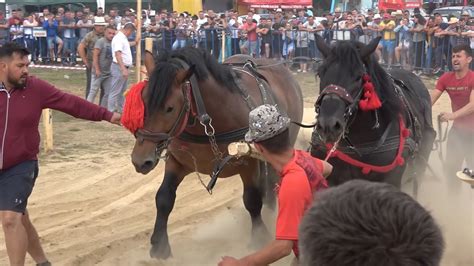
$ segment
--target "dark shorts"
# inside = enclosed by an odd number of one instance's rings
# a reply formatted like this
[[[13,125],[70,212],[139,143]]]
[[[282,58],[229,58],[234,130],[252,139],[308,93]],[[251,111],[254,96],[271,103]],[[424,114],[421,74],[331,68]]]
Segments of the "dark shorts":
[[[5,211],[12,211],[21,213],[25,213],[28,199],[33,189],[36,178],[38,175],[38,162],[33,160],[34,161],[26,161],[6,170],[0,170],[0,210]]]

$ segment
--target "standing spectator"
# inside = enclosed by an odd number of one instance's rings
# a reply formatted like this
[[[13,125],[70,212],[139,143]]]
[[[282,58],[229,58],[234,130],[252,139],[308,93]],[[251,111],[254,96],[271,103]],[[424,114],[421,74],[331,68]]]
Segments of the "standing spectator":
[[[36,39],[33,35],[33,27],[37,27],[38,23],[35,18],[35,13],[28,15],[27,19],[25,19],[23,23],[25,36],[26,47],[30,53],[31,57],[31,64],[35,64],[37,60],[36,55],[37,55],[36,46]]]
[[[9,40],[9,28],[8,21],[5,19],[4,14],[4,13],[0,11],[0,47],[7,43]]]
[[[272,34],[273,38],[272,43],[272,53],[273,53],[272,57],[276,59],[281,59],[282,57],[283,45],[283,33],[285,26],[286,22],[284,18],[282,13],[282,9],[278,8],[275,13],[274,22],[272,26]]]
[[[424,17],[419,14],[415,14],[414,18],[415,26],[409,31],[413,34],[414,58],[414,73],[419,76],[421,73],[422,64],[424,56],[425,44],[426,38],[424,30],[425,30],[426,21]]]
[[[297,26],[296,29],[298,29],[296,37],[296,49],[295,51],[296,57],[308,57],[308,42],[309,44],[308,36],[308,32],[305,30],[300,30]],[[301,58],[297,61],[299,61],[299,64],[300,68],[296,71],[306,73],[307,71],[307,60],[302,58]],[[298,19],[297,24],[298,22],[301,26],[301,22]]]
[[[78,35],[79,39],[79,43],[83,40],[88,33],[93,29],[94,25],[92,20],[87,16],[83,15],[82,11],[80,14],[82,14],[81,16],[77,16],[78,20],[76,26],[77,27],[79,31]]]
[[[452,113],[444,112],[440,114],[442,121],[453,121],[453,124],[448,135],[447,145],[446,165],[446,175],[449,179],[449,184],[459,183],[456,177],[456,172],[461,170],[464,160],[470,169],[474,169],[474,72],[468,68],[472,60],[472,51],[469,45],[465,44],[456,46],[452,50],[452,59],[453,71],[443,74],[437,82],[436,89],[431,92],[431,100],[432,104],[436,103],[443,92],[447,92],[451,101]]]
[[[294,56],[295,47],[296,31],[293,31],[292,27],[290,22],[287,22],[283,31],[283,40],[284,42],[282,56],[287,60],[292,60]]]
[[[94,102],[97,93],[102,87],[103,91],[103,97],[99,99],[100,105],[107,108],[107,104],[112,83],[111,75],[110,74],[110,70],[113,58],[112,53],[111,43],[116,31],[114,27],[109,25],[105,30],[104,37],[101,38],[95,43],[93,55],[93,67],[91,81],[91,89],[87,98],[88,102]]]
[[[442,70],[449,65],[451,61],[449,57],[449,36],[446,36],[445,30],[449,27],[449,24],[444,22],[442,17],[439,13],[435,13],[434,41],[435,49],[435,65],[433,73],[438,74]]]
[[[426,50],[426,56],[425,63],[423,71],[427,74],[430,74],[432,70],[432,61],[435,42],[434,40],[435,24],[435,20],[434,16],[430,17],[425,27],[426,40],[426,44],[427,46],[425,52]]]
[[[82,61],[86,67],[86,72],[87,82],[86,86],[85,99],[89,95],[91,83],[92,66],[93,58],[93,52],[95,45],[96,41],[103,36],[105,29],[106,23],[103,17],[96,17],[94,23],[94,29],[86,35],[79,45],[78,47],[78,51]]]
[[[106,14],[104,14],[104,10],[103,7],[98,7],[97,9],[96,16],[98,17],[102,17]]]
[[[57,20],[58,19],[55,19],[53,14],[49,14],[47,20],[43,22],[43,27],[47,32],[47,46],[49,53],[48,61],[52,62],[53,58],[56,63],[57,61],[57,56],[55,56],[55,46],[57,46],[57,55],[60,55],[62,50],[63,44],[63,43],[60,37],[59,39],[58,32],[58,28],[59,24]]]
[[[266,59],[267,58],[270,58],[271,46],[272,39],[271,30],[271,19],[269,19],[261,18],[261,22],[256,31],[259,36],[260,36],[261,40],[261,50],[260,55],[264,55]]]
[[[239,54],[241,53],[240,48],[240,31],[239,29],[241,25],[239,22],[238,18],[234,15],[230,20],[228,24],[229,32],[230,30],[231,42],[231,55]]]
[[[21,13],[23,11],[20,9],[15,9],[11,11],[11,15],[9,19],[8,20],[8,26],[10,27],[15,24],[15,19],[21,20],[20,21],[21,24],[23,21],[21,17]]]
[[[394,32],[398,33],[398,45],[395,49],[395,57],[397,62],[400,66],[404,66],[408,65],[410,61],[409,58],[409,54],[411,42],[410,34],[408,24],[409,24],[407,19],[406,18],[402,18],[399,25],[394,29]]]
[[[112,84],[107,104],[108,104],[108,110],[113,110],[121,113],[123,106],[123,94],[126,88],[129,74],[129,69],[133,64],[133,60],[128,37],[134,33],[136,29],[134,23],[126,23],[123,28],[114,37],[111,44],[112,50],[113,62],[111,66],[111,72]]]
[[[172,46],[172,50],[177,50],[175,49],[183,48],[186,46],[186,42],[188,37],[188,28],[189,26],[185,23],[184,16],[179,16],[177,21],[175,27],[176,40],[174,42]]]
[[[396,24],[391,18],[390,14],[385,13],[383,17],[383,21],[379,25],[379,31],[382,32],[382,40],[379,46],[380,54],[382,55],[381,60],[386,56],[388,60],[386,62],[390,68],[392,64],[396,43],[396,35],[394,31]]]
[[[75,20],[71,11],[67,11],[64,16],[64,18],[60,24],[63,29],[63,34],[64,48],[63,52],[62,63],[65,64],[69,61],[70,65],[77,65],[76,58],[76,50],[77,42],[76,33],[75,28],[76,30],[76,24]]]
[[[313,16],[308,16],[308,17],[307,21],[303,24],[302,23],[302,27],[304,30],[305,28],[308,33],[308,41],[309,57],[313,59],[316,58],[316,52],[317,50],[315,42],[315,34],[317,34],[317,30],[321,28],[320,27],[315,21]]]
[[[16,43],[22,47],[25,47],[24,30],[23,26],[24,25],[20,24],[20,19],[17,17],[16,16],[13,20],[13,25],[10,26],[10,28],[11,40]]]
[[[28,69],[28,50],[19,46],[15,43],[9,43],[0,48],[0,61],[2,65],[0,69],[0,113],[3,114],[0,119],[0,130],[3,134],[2,147],[0,151],[0,218],[5,238],[5,244],[10,265],[25,265],[25,258],[28,251],[37,265],[44,266],[50,266],[41,244],[38,234],[30,219],[27,207],[28,199],[33,189],[38,173],[38,157],[40,142],[40,136],[38,128],[42,109],[47,108],[58,110],[79,118],[95,121],[108,121],[119,125],[120,115],[109,112],[104,108],[90,103],[56,88],[50,84],[33,76],[29,76]]]
[[[256,34],[257,25],[258,24],[253,21],[252,17],[248,16],[246,20],[246,23],[242,25],[241,30],[245,33],[247,38],[246,40],[241,47],[240,47],[243,54],[248,54],[252,56],[256,56],[257,52],[257,32]]]

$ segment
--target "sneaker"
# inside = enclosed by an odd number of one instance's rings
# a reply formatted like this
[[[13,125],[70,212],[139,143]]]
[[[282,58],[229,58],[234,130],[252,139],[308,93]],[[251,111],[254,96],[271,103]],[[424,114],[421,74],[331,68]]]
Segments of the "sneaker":
[[[303,70],[302,73],[307,73],[307,71],[305,70]]]
[[[298,74],[299,73],[303,71],[300,69],[297,70]]]

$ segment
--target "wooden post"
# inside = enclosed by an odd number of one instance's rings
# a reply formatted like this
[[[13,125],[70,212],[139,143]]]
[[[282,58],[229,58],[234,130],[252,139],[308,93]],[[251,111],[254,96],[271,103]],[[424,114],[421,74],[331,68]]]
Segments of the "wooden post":
[[[136,45],[136,66],[137,82],[142,80],[141,77],[141,41],[142,21],[142,0],[138,0],[137,3],[137,23],[136,27],[137,29],[136,36],[136,40],[138,40],[137,44]]]
[[[44,138],[44,151],[47,152],[53,150],[53,132],[52,117],[52,113],[50,109],[43,109],[42,114],[43,123],[45,135]]]
[[[145,51],[148,51],[152,53],[153,55],[153,38],[151,38],[147,37],[146,39],[145,37]],[[141,80],[143,80],[150,76],[149,75],[151,73],[148,73],[145,66],[143,66],[141,67],[142,71],[142,74],[147,72],[147,75],[143,75],[141,76]]]
[[[223,30],[222,33],[222,47],[221,52],[222,58],[221,56],[222,63],[225,61],[226,57],[225,53],[226,51],[226,37],[225,30]]]

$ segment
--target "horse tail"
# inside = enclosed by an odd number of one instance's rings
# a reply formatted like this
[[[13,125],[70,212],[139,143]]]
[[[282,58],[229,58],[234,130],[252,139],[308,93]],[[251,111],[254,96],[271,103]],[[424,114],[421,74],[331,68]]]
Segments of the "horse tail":
[[[263,204],[273,211],[276,207],[276,195],[275,188],[279,179],[279,177],[274,168],[269,164],[263,161],[259,161],[259,173],[257,183],[258,187],[262,194],[262,198]]]

